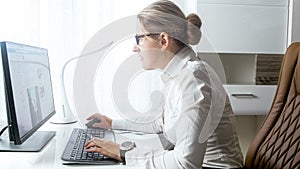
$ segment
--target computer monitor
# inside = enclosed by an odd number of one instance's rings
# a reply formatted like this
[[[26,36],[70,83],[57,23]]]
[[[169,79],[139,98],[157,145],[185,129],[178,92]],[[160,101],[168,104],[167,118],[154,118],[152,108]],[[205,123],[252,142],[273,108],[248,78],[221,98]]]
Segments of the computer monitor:
[[[37,131],[49,118],[55,114],[55,110],[51,80],[49,65],[48,53],[47,49],[36,47],[10,42],[1,42],[1,50],[4,80],[4,86],[6,101],[7,118],[9,133],[9,139],[0,138],[0,151],[40,151],[49,140],[55,135],[55,131]]]

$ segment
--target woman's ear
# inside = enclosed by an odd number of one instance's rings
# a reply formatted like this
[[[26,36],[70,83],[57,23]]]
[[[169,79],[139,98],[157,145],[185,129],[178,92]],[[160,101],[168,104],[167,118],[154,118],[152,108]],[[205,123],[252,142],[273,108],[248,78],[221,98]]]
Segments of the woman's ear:
[[[161,49],[165,49],[164,50],[168,48],[170,44],[170,40],[171,40],[167,33],[166,32],[162,32],[160,35],[159,39],[159,43],[161,47]]]

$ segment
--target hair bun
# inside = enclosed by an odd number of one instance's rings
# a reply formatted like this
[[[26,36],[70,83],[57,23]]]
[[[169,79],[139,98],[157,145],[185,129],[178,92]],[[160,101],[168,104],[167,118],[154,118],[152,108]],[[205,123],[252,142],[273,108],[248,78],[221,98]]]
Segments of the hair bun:
[[[201,32],[200,29],[202,25],[202,24],[201,20],[197,14],[192,13],[187,16],[186,19],[188,21],[187,30],[187,40],[189,44],[193,45],[197,44],[200,40],[201,36]]]
[[[190,14],[186,17],[186,20],[196,26],[200,29],[200,28],[202,24],[201,20],[197,14],[192,13]]]

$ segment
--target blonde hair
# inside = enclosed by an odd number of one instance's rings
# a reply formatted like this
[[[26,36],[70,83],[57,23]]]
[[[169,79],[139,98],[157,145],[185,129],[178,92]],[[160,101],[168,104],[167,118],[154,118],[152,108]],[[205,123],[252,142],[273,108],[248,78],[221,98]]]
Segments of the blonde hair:
[[[179,7],[172,2],[168,0],[160,0],[153,3],[140,12],[137,17],[141,25],[146,32],[153,33],[158,33],[165,32],[174,39],[177,45],[181,47],[191,44],[192,45],[199,43],[201,37],[201,33],[200,28],[202,24],[201,20],[197,14],[191,14],[186,17]]]

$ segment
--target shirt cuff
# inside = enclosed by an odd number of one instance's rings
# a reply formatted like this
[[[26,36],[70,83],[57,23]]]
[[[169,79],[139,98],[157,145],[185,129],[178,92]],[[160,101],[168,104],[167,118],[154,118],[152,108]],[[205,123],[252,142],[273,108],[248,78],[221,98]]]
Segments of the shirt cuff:
[[[120,119],[114,120],[116,119],[112,120],[112,129],[120,129],[125,130],[126,128],[125,129],[126,124],[126,120]]]
[[[153,152],[150,148],[142,147],[135,147],[135,148],[131,150],[126,152],[125,154],[126,164],[127,167],[133,167],[141,169],[142,168],[144,169],[155,168],[153,165]]]

